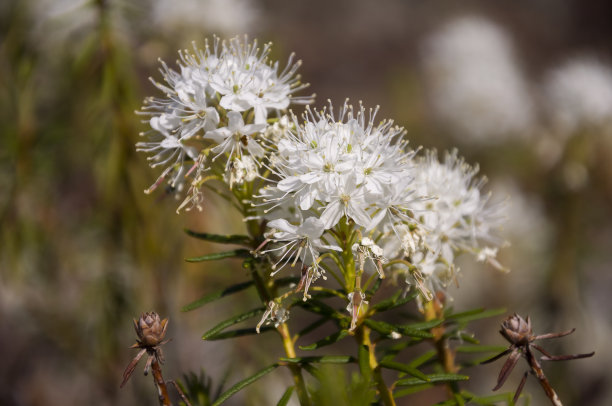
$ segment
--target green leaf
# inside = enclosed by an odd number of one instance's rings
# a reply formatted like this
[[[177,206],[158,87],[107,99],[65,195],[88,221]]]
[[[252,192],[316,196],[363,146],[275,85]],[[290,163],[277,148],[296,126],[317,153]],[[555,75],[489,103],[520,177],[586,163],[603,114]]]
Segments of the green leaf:
[[[381,312],[389,310],[400,306],[413,300],[418,296],[418,292],[414,292],[409,294],[404,297],[400,297],[403,292],[399,291],[391,297],[376,304],[370,307],[375,312]]]
[[[286,406],[288,403],[290,399],[294,389],[294,386],[290,386],[284,393],[283,395],[277,404],[277,406]]]
[[[431,359],[436,355],[436,351],[435,350],[431,350],[427,352],[426,352],[409,363],[407,365],[412,368],[417,368],[425,363]]]
[[[421,383],[423,384],[405,387],[404,389],[398,390],[393,393],[393,397],[396,399],[404,396],[419,392],[433,387],[435,385],[432,383]]]
[[[364,320],[364,324],[381,334],[387,336],[394,332],[399,333],[405,336],[420,338],[430,338],[434,336],[426,331],[418,330],[409,328],[405,326],[399,326],[380,321],[376,321],[371,319]]]
[[[506,313],[506,309],[502,308],[486,310],[482,308],[478,309],[449,315],[446,317],[447,321],[455,321],[459,323],[468,323],[468,322],[485,318],[497,316]]]
[[[372,288],[366,290],[365,294],[369,297],[373,296],[378,290],[380,287],[382,283],[383,279],[379,278],[376,278],[376,280],[373,285]]]
[[[252,241],[248,236],[244,235],[223,235],[207,233],[198,232],[187,229],[184,231],[190,236],[199,239],[217,243],[232,244],[245,245],[249,245]]]
[[[339,364],[352,363],[356,362],[355,358],[348,356],[315,356],[311,357],[284,358],[282,358],[279,360],[293,364],[308,364],[312,363],[331,364]]]
[[[444,322],[444,320],[436,319],[428,321],[414,323],[407,325],[404,327],[416,330],[428,330],[430,329],[438,326]]]
[[[340,320],[348,319],[349,317],[337,311],[328,305],[313,298],[306,301],[300,300],[296,301],[294,305],[301,307],[310,312],[329,317],[333,319]]]
[[[250,251],[246,249],[239,249],[217,253],[207,254],[199,257],[189,258],[186,259],[187,262],[201,262],[206,261],[217,260],[227,258],[246,258],[251,256]]]
[[[468,380],[469,376],[457,374],[435,373],[426,375],[429,383],[437,383],[435,384],[451,382]],[[423,380],[419,378],[408,378],[399,380],[394,384],[397,386],[410,386],[419,385],[423,384]]]
[[[190,311],[200,307],[206,304],[221,298],[241,291],[247,289],[255,283],[252,281],[247,281],[245,282],[239,283],[228,287],[220,291],[208,294],[193,302],[185,306],[180,310],[183,312]]]
[[[225,401],[238,392],[247,386],[261,378],[271,372],[279,366],[279,364],[275,363],[261,370],[255,374],[237,383],[230,388],[219,397],[211,406],[216,406],[220,405]]]
[[[211,341],[226,339],[258,334],[255,328],[246,328],[244,329],[238,329],[227,331],[221,332],[213,335],[206,338],[206,340]],[[268,331],[277,330],[272,326],[265,326],[260,328],[260,335]]]
[[[503,393],[487,396],[477,396],[467,391],[462,391],[461,393],[464,398],[469,401],[475,403],[479,405],[489,406],[496,403],[500,402],[504,402],[508,405],[513,405],[513,393],[509,392]]]
[[[263,313],[265,310],[264,306],[239,315],[233,317],[218,324],[214,327],[203,334],[202,339],[206,340],[210,339],[214,339],[216,335],[226,328]]]
[[[370,356],[368,347],[365,345],[360,345],[358,351],[358,362],[361,375],[365,381],[370,382],[372,374],[372,370],[370,366]]]
[[[339,341],[348,335],[348,330],[341,330],[314,343],[309,345],[303,346],[299,346],[300,349],[305,350],[313,350],[329,345],[333,344]]]
[[[418,379],[423,383],[429,382],[429,378],[423,373],[417,369],[408,365],[396,362],[383,360],[378,364],[384,368],[391,369],[403,372],[408,374]]]

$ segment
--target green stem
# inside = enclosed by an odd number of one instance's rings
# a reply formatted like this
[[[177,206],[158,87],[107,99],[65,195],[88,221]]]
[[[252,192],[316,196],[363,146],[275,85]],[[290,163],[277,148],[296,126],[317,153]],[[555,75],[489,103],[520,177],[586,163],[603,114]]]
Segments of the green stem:
[[[299,401],[301,406],[310,406],[310,401],[303,377],[299,365],[291,364],[288,366],[291,371],[294,381]],[[295,348],[294,347],[294,341],[291,337],[287,324],[283,323],[277,328],[282,338],[286,355],[290,358],[296,358]]]
[[[255,263],[251,272],[256,288],[261,300],[267,304],[276,294],[274,285],[266,282],[259,272]],[[292,374],[298,397],[301,406],[310,406],[311,404],[306,387],[304,379],[302,375],[300,365],[292,364],[288,366]],[[292,337],[287,323],[283,323],[276,328],[282,338],[284,351],[287,357],[292,358],[296,358],[295,345],[295,341]],[[254,242],[258,243],[258,237],[262,232],[259,225],[256,220],[250,220],[247,225],[248,231]],[[243,214],[248,213],[248,208],[243,206]]]
[[[367,354],[365,354],[361,351],[359,351],[359,360],[362,376],[367,377],[374,380],[382,402],[386,406],[396,406],[396,404],[391,391],[386,385],[383,379],[381,369],[378,364],[375,354],[375,345],[370,338],[370,329],[362,323],[357,330],[355,337],[360,346],[367,348]],[[367,360],[362,358],[367,356]]]
[[[446,373],[457,373],[459,368],[455,363],[455,354],[449,345],[448,340],[444,335],[445,332],[443,324],[431,329],[431,333],[433,334],[433,343],[437,353],[440,362],[443,368]],[[424,304],[424,310],[425,320],[429,321],[443,318],[443,305],[436,297],[434,299]],[[451,399],[460,392],[457,382],[448,382],[447,387]]]

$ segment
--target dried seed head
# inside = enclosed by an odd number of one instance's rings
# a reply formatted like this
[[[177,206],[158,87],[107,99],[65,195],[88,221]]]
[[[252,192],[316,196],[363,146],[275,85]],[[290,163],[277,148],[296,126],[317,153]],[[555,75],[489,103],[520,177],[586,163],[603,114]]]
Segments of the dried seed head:
[[[142,314],[139,320],[134,319],[134,324],[139,343],[143,346],[155,346],[160,344],[164,338],[166,333],[168,322],[167,318],[162,320],[158,314],[154,312],[147,312]]]
[[[514,315],[510,316],[503,321],[502,324],[500,333],[512,344],[519,345],[524,344],[528,344],[533,336],[530,319],[528,316],[526,321],[525,319],[515,313]]]

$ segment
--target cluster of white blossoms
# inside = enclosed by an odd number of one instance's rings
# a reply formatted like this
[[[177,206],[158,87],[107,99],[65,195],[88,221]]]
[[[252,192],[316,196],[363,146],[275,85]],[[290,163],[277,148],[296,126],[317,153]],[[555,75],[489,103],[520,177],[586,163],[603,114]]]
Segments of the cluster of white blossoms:
[[[273,276],[286,266],[300,263],[301,280],[294,292],[303,291],[303,300],[310,298],[311,285],[329,271],[346,291],[352,330],[357,324],[359,314],[367,303],[360,276],[366,271],[374,277],[384,278],[386,272],[398,272],[420,291],[422,301],[432,300],[434,291],[444,288],[456,275],[455,257],[461,253],[472,253],[477,259],[501,267],[494,257],[501,242],[495,236],[502,218],[500,205],[491,204],[489,196],[481,192],[483,180],[477,177],[478,169],[468,165],[452,151],[440,163],[436,153],[409,149],[404,130],[389,120],[376,121],[377,109],[366,109],[361,103],[355,108],[346,101],[337,112],[331,102],[322,110],[307,109],[301,117],[285,113],[290,103],[309,103],[313,97],[296,97],[293,93],[304,88],[296,74],[299,63],[290,61],[284,70],[267,60],[271,45],[257,48],[257,42],[235,39],[225,42],[215,39],[212,46],[180,52],[179,72],[161,63],[165,84],[153,82],[167,97],[148,99],[140,114],[149,115],[149,141],[137,143],[137,149],[151,154],[152,166],[166,167],[150,191],[167,178],[171,186],[179,186],[187,178],[191,179],[190,190],[180,207],[200,207],[202,183],[212,179],[225,183],[242,205],[251,203],[246,220],[264,220],[267,225],[265,240],[253,253],[268,258]],[[257,329],[268,319],[276,324],[284,322],[289,316],[280,299],[270,302]],[[233,186],[249,183],[247,196]]]
[[[501,242],[496,236],[496,230],[503,218],[500,205],[490,204],[489,195],[480,191],[485,180],[476,178],[478,170],[465,163],[455,152],[447,154],[444,162],[439,162],[435,152],[429,151],[421,156],[407,147],[403,129],[394,126],[392,121],[384,120],[375,125],[376,109],[367,111],[361,104],[357,110],[345,103],[336,116],[330,103],[329,109],[317,112],[307,109],[302,123],[294,116],[294,126],[278,143],[271,169],[277,179],[261,190],[260,197],[267,209],[262,216],[270,220],[268,239],[278,244],[260,253],[277,254],[274,264],[276,274],[279,264],[295,263],[299,259],[303,266],[304,301],[309,297],[308,288],[312,282],[323,275],[321,261],[325,261],[325,254],[347,249],[329,243],[349,225],[363,237],[350,247],[361,271],[369,264],[384,278],[383,264],[390,262],[390,266],[405,273],[407,281],[421,291],[423,300],[431,300],[434,291],[444,287],[455,277],[455,255],[465,252],[473,253],[477,259],[501,267],[494,257]],[[363,297],[359,285],[350,295],[349,311],[359,308],[352,301]]]
[[[164,179],[168,179],[172,187],[180,186],[189,175],[200,174],[218,158],[223,157],[225,171],[235,171],[224,176],[235,184],[254,176],[246,170],[263,158],[265,141],[262,136],[269,115],[287,109],[290,103],[310,103],[313,96],[295,97],[295,93],[305,88],[296,72],[302,62],[294,62],[291,56],[285,69],[280,70],[278,62],[268,61],[271,44],[265,44],[260,50],[256,41],[249,43],[246,39],[234,38],[227,42],[214,38],[211,45],[207,40],[203,50],[193,46],[193,50],[179,51],[178,71],[171,69],[162,61],[161,71],[165,84],[151,80],[155,86],[166,95],[162,98],[150,98],[145,100],[145,105],[139,113],[151,117],[147,120],[152,129],[141,135],[148,136],[148,141],[137,143],[137,150],[149,153],[152,167],[164,167],[162,174],[149,191],[158,186]],[[201,154],[205,154],[208,159],[197,159]],[[194,184],[202,181],[195,175]]]

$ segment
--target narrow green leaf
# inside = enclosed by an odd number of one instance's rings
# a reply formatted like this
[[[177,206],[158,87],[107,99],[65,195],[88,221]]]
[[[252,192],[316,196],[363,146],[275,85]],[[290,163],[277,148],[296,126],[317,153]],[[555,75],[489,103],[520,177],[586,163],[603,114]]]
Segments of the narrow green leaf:
[[[230,388],[219,397],[211,406],[216,406],[220,405],[232,396],[247,386],[261,378],[271,372],[279,366],[277,363],[275,363],[261,370],[255,374],[237,383]]]
[[[431,359],[436,355],[436,351],[435,350],[431,350],[427,352],[426,352],[409,363],[407,365],[412,368],[417,368],[425,363]]]
[[[473,310],[449,315],[446,317],[448,321],[452,320],[461,323],[466,323],[472,321],[495,316],[506,313],[506,309],[502,308],[486,310],[482,308]]]
[[[402,389],[398,390],[393,393],[393,397],[396,399],[405,396],[425,390],[433,387],[435,385],[432,383],[423,383],[419,385],[417,385],[409,386]]]
[[[430,383],[444,383],[458,381],[468,380],[469,376],[457,374],[436,373],[426,375]],[[397,386],[408,386],[419,385],[423,384],[423,380],[419,378],[408,378],[399,380],[394,384]]]
[[[385,336],[390,336],[393,332],[397,332],[397,330],[394,326],[390,324],[385,322],[377,321],[370,319],[365,319],[364,324],[369,327],[373,330]]]
[[[391,369],[403,372],[408,374],[416,378],[421,380],[421,383],[429,382],[429,378],[423,373],[417,369],[408,365],[396,362],[390,361],[384,361],[384,360],[379,363],[379,365],[384,368]]]
[[[207,254],[199,257],[189,258],[186,259],[187,262],[199,262],[217,260],[227,258],[246,258],[251,256],[250,251],[246,249],[238,249],[234,250],[216,253]]]
[[[237,329],[228,331],[224,331],[216,334],[207,336],[206,340],[211,341],[221,340],[224,339],[240,337],[250,335],[254,335],[258,334],[255,328],[246,328],[244,329]],[[277,330],[272,326],[265,326],[260,328],[260,334],[273,330]]]
[[[199,239],[217,243],[247,245],[251,244],[251,239],[245,235],[223,235],[207,233],[192,231],[194,230],[185,229],[185,232],[190,236]]]
[[[389,310],[403,305],[413,300],[418,296],[418,292],[413,292],[409,294],[404,297],[400,297],[402,293],[401,290],[391,297],[391,298],[381,301],[370,308],[375,312],[381,312]]]
[[[504,402],[508,405],[513,405],[513,393],[509,392],[503,393],[487,396],[477,396],[467,391],[462,391],[461,393],[466,400],[473,402],[479,405],[488,406],[500,402]]]
[[[349,317],[337,311],[328,305],[315,299],[311,299],[306,301],[299,300],[295,302],[295,306],[301,307],[308,311],[324,316],[327,316],[332,318],[338,320],[348,319]]]
[[[185,306],[180,310],[183,312],[190,311],[200,307],[206,304],[221,298],[241,291],[247,289],[255,283],[252,281],[247,281],[245,282],[239,283],[228,287],[220,291],[208,294],[193,302]]]
[[[315,356],[313,357],[308,357],[286,358],[280,358],[280,361],[282,361],[294,364],[303,364],[318,363],[325,364],[329,363],[334,364],[339,364],[352,363],[356,362],[355,358],[348,356]]]
[[[372,288],[366,290],[365,294],[369,297],[373,296],[378,290],[380,287],[382,283],[382,279],[380,278],[376,278],[376,280],[373,285]]]
[[[372,372],[370,365],[370,356],[368,347],[365,345],[359,345],[358,354],[358,362],[361,375],[367,383],[371,380]]]
[[[464,333],[460,333],[460,340],[465,341],[472,344],[477,345],[481,344],[479,340],[475,338],[473,334]]]
[[[263,313],[265,310],[264,306],[239,315],[233,317],[218,324],[214,327],[203,334],[202,339],[206,340],[217,335],[219,333],[226,328]]]
[[[305,350],[313,350],[329,345],[333,344],[339,341],[348,335],[348,330],[341,330],[314,343],[309,345],[303,346],[299,346],[300,349]]]
[[[457,393],[454,393],[454,399],[456,402],[457,406],[465,406],[465,401],[461,394]]]
[[[277,406],[286,406],[288,403],[290,399],[294,389],[294,386],[290,386],[284,393],[283,395],[277,404]]]
[[[364,324],[381,334],[386,336],[390,336],[393,332],[401,334],[405,336],[420,338],[429,338],[433,336],[432,334],[426,331],[419,330],[413,329],[403,326],[399,326],[380,321],[376,321],[371,319],[364,320]]]
[[[404,336],[414,337],[419,338],[429,338],[433,337],[433,334],[427,331],[422,330],[418,329],[414,329],[406,326],[397,326],[400,333]]]
[[[427,330],[438,326],[444,322],[443,320],[439,319],[429,320],[431,321],[412,323],[404,326],[411,329],[416,330]]]

